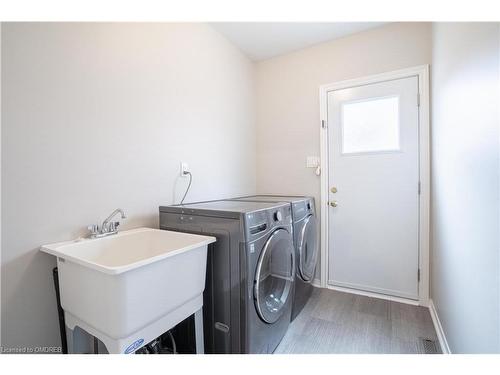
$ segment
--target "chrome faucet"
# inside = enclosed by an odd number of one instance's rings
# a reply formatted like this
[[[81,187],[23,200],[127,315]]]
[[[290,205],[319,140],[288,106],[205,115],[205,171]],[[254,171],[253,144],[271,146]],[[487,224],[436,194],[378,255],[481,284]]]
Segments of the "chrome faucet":
[[[118,226],[121,224],[117,221],[114,222],[110,220],[118,214],[121,214],[121,218],[123,219],[127,218],[124,212],[120,207],[111,213],[103,222],[100,226],[97,224],[93,224],[88,226],[88,230],[90,231],[90,238],[98,238],[118,233]]]

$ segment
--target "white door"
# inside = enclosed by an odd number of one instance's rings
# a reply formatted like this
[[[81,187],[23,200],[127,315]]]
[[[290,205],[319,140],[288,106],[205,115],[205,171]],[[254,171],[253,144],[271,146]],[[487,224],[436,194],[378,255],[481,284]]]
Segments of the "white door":
[[[414,76],[332,91],[328,92],[328,98],[329,208],[328,284],[333,285],[418,300],[419,176],[418,78]]]

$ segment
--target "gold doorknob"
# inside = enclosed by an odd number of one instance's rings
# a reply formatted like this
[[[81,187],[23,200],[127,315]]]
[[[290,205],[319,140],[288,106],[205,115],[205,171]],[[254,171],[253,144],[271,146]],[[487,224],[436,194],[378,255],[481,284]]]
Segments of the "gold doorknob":
[[[336,201],[333,201],[329,202],[329,205],[332,207],[336,207],[338,206],[338,202]]]
[[[332,187],[331,189],[331,193],[337,193],[337,188],[336,187]]]

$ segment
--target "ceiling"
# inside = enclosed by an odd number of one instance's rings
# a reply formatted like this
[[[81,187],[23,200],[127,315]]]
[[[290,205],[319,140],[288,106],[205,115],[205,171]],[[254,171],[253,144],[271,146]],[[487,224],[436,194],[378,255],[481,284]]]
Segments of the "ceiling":
[[[228,39],[234,44],[253,61],[258,61],[284,54],[324,42],[383,25],[385,23],[379,22],[342,22],[320,23],[290,22],[271,22],[267,23],[255,22],[233,22],[229,23],[210,23],[214,28]]]

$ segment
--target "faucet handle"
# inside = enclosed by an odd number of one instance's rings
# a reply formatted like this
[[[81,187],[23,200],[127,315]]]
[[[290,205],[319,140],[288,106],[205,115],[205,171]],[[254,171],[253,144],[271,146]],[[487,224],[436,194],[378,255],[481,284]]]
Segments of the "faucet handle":
[[[98,233],[99,229],[99,226],[96,224],[91,224],[93,225],[90,225],[86,228],[92,233],[90,234],[94,234]]]
[[[120,224],[121,223],[117,221],[115,222],[110,222],[108,225],[108,231],[111,232],[116,232],[118,227]]]

